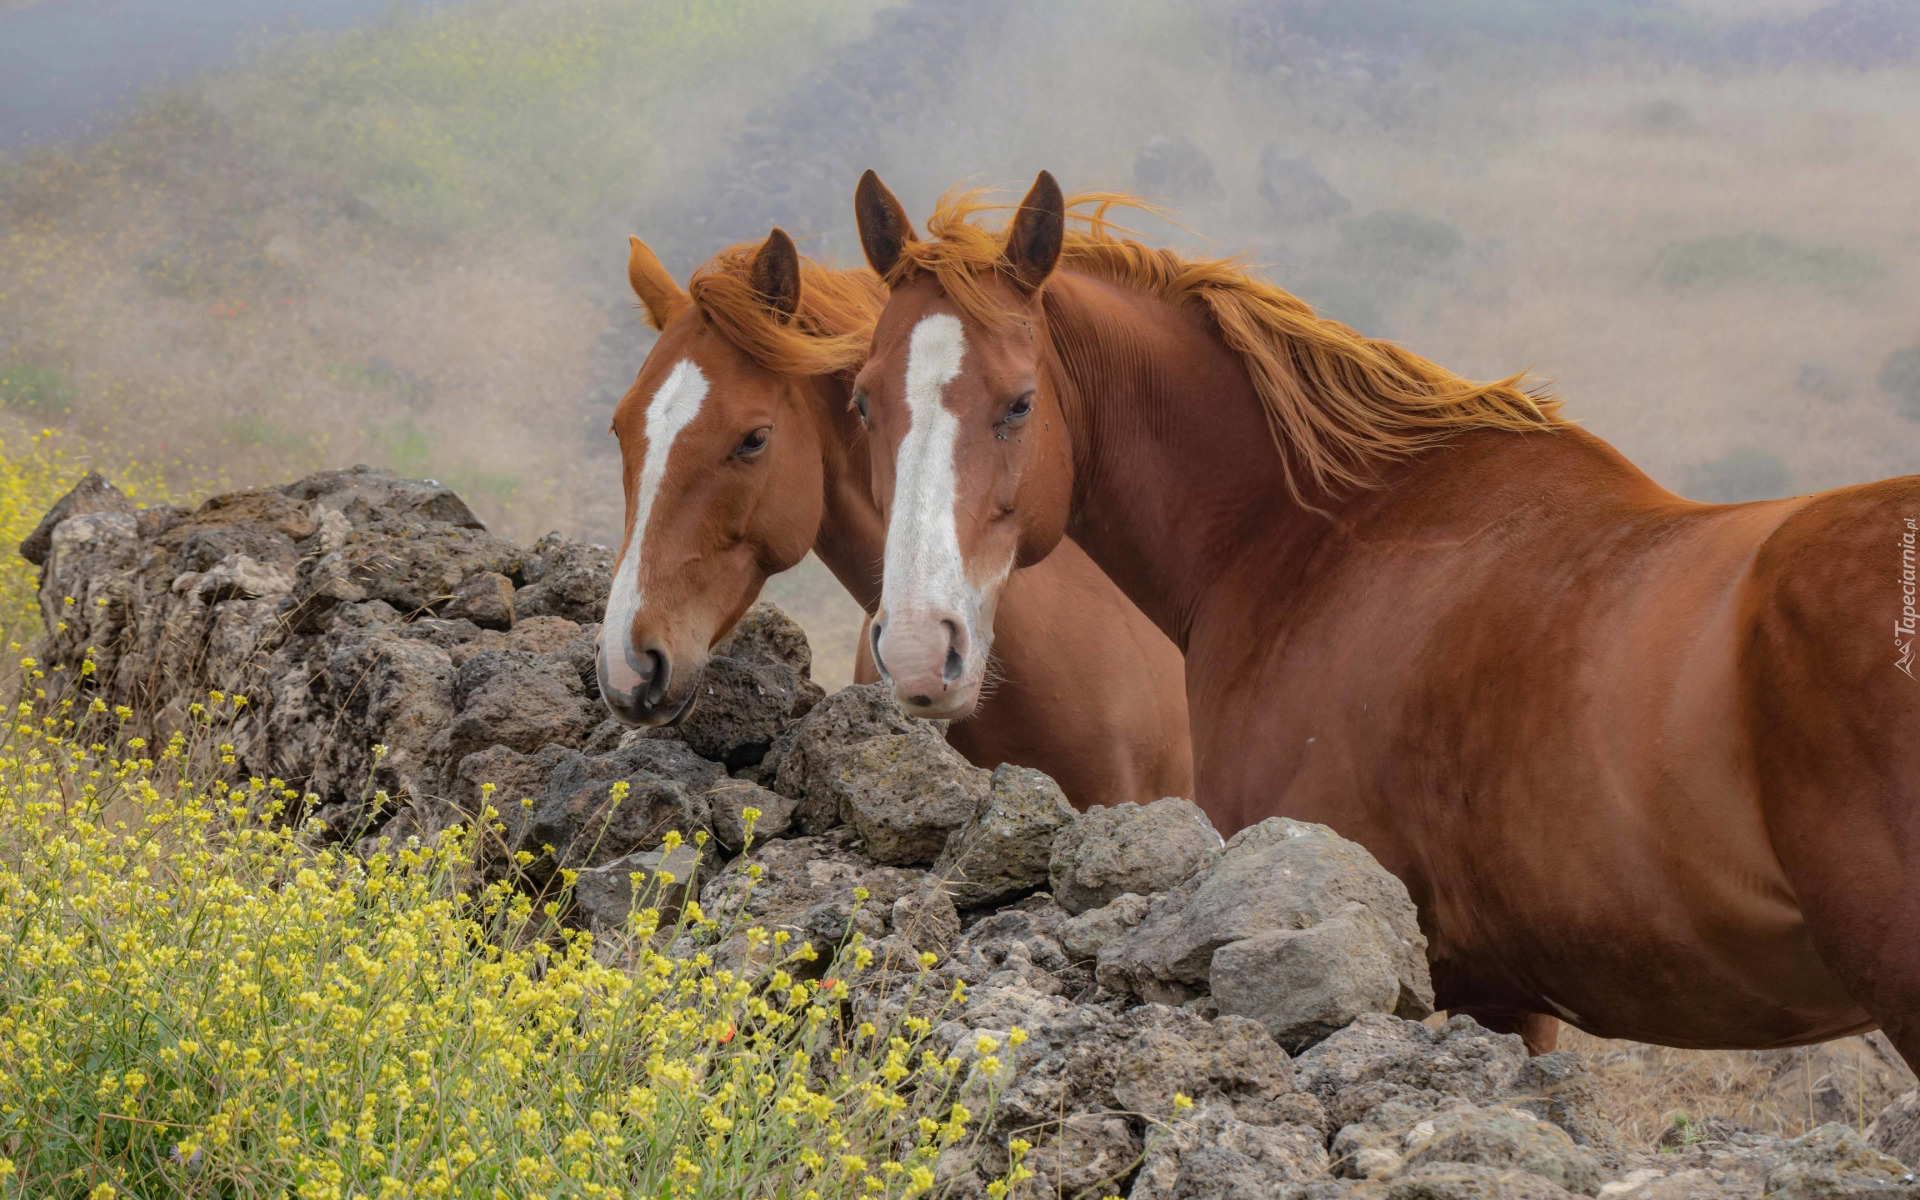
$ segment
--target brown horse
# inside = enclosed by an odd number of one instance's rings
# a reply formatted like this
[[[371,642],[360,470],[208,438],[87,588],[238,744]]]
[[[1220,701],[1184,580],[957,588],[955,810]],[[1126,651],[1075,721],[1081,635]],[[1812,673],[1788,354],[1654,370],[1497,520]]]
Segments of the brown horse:
[[[822,270],[801,259],[788,235],[776,229],[762,246],[730,249],[699,269],[683,292],[642,241],[632,240],[629,281],[661,335],[613,418],[624,459],[628,526],[600,644],[600,678],[610,711],[629,724],[669,724],[690,710],[709,647],[730,630],[771,575],[791,567],[812,548],[865,610],[878,601],[885,526],[870,493],[866,437],[849,405],[850,379],[861,364],[884,293],[871,273]],[[998,690],[947,730],[949,741],[976,765],[1020,764],[1046,771],[1079,807],[1190,794],[1193,774],[1179,651],[1101,573],[1078,547],[1066,542],[1009,590],[999,615]]]
[[[1044,173],[1001,234],[977,226],[971,197],[945,200],[926,241],[915,237],[899,204],[869,172],[855,196],[863,246],[892,292],[857,384],[870,416],[880,494],[894,494],[892,539],[916,538],[925,568],[885,579],[879,648],[901,695],[957,707],[942,661],[975,648],[954,626],[1065,528],[1186,653],[1199,800],[1224,831],[1276,813],[1325,822],[1362,843],[1406,882],[1423,916],[1440,1000],[1551,1044],[1553,1014],[1597,1034],[1697,1047],[1783,1047],[1882,1026],[1912,1065],[1920,1066],[1920,685],[1907,673],[1915,621],[1914,549],[1920,477],[1778,501],[1713,507],[1679,499],[1512,381],[1472,384],[1391,344],[1364,338],[1230,263],[1187,258],[1112,236],[1097,207],[1069,232],[1071,207]]]

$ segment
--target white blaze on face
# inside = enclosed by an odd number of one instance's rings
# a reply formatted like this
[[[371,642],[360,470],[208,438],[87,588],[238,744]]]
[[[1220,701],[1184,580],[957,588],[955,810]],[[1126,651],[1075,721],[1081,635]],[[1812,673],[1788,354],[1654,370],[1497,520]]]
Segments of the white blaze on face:
[[[645,425],[647,445],[639,479],[633,526],[620,562],[615,567],[604,629],[623,641],[630,636],[631,624],[643,606],[640,580],[645,538],[657,493],[666,473],[672,446],[681,431],[697,417],[707,393],[708,383],[700,369],[690,360],[678,361],[654,395],[647,410]]]
[[[892,621],[929,609],[972,616],[957,534],[955,455],[959,420],[942,403],[945,386],[960,374],[965,341],[960,321],[952,315],[938,314],[923,318],[911,332],[904,390],[910,424],[898,448],[893,501],[885,552],[882,605]]]

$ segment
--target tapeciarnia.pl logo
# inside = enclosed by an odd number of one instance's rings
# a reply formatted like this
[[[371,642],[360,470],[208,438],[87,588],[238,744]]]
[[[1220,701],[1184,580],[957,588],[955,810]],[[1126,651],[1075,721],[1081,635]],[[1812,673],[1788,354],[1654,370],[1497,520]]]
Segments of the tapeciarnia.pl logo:
[[[1916,538],[1917,530],[1915,517],[1904,518],[1904,529],[1901,539],[1901,577],[1902,609],[1895,625],[1896,667],[1913,679],[1916,647],[1916,632],[1920,627],[1920,613],[1916,613],[1916,593],[1918,587],[1916,577]]]

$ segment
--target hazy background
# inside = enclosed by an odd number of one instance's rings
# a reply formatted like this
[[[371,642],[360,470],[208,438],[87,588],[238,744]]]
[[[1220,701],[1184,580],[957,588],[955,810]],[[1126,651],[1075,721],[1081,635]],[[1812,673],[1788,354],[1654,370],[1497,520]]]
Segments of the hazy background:
[[[917,215],[956,181],[1023,187],[1044,166],[1069,188],[1128,188],[1171,204],[1197,234],[1161,227],[1153,235],[1209,253],[1242,253],[1329,313],[1474,376],[1531,368],[1558,381],[1572,414],[1677,491],[1711,501],[1784,494],[1920,470],[1920,0],[1203,0],[1199,2],[940,0],[441,0],[398,5],[372,0],[0,0],[0,427],[62,429],[107,453],[159,463],[181,488],[271,482],[360,460],[452,481],[498,529],[528,539],[549,528],[616,542],[621,509],[608,415],[649,347],[624,283],[625,235],[642,233],[676,271],[781,222],[817,257],[857,263],[849,194],[860,169],[875,166]],[[828,683],[844,680],[857,615],[817,565],[775,583],[813,631]]]

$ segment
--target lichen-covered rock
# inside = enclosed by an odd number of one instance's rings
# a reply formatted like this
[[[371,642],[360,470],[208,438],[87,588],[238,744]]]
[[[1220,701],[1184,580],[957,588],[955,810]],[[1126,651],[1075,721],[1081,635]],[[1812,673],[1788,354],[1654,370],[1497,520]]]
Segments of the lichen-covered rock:
[[[612,753],[595,757],[574,753],[560,758],[548,779],[543,796],[523,830],[517,847],[536,855],[530,871],[535,877],[554,868],[580,869],[597,866],[659,845],[671,830],[688,843],[711,830],[711,808],[707,792],[726,781],[725,771],[675,741],[637,740]]]
[[[1406,1174],[1434,1164],[1467,1164],[1524,1171],[1548,1180],[1566,1191],[1588,1195],[1596,1194],[1601,1180],[1601,1166],[1591,1153],[1575,1145],[1563,1130],[1516,1109],[1480,1109],[1439,1114],[1414,1125],[1404,1136],[1404,1154],[1392,1174]]]
[[[603,865],[578,871],[572,895],[581,920],[595,933],[621,930],[636,907],[658,909],[663,925],[677,920],[688,895],[697,893],[704,864],[701,852],[693,846],[683,845],[668,849],[663,847],[627,855]]]
[[[1295,1058],[1296,1085],[1321,1101],[1338,1127],[1369,1120],[1375,1109],[1392,1103],[1420,1113],[1435,1111],[1461,1101],[1481,1105],[1511,1094],[1527,1056],[1519,1036],[1491,1034],[1467,1017],[1455,1016],[1439,1029],[1394,1017],[1368,1014]]]
[[[1107,904],[1126,892],[1144,896],[1172,889],[1206,868],[1220,850],[1221,838],[1197,807],[1184,799],[1166,798],[1144,806],[1126,803],[1110,808],[1097,806],[1078,816],[1054,838],[1049,867],[1052,892],[1064,909],[1075,914]]]
[[[988,792],[991,774],[972,766],[943,740],[918,734],[897,734],[869,739],[841,749],[824,769],[825,787],[835,801],[842,820],[858,832],[870,857],[880,862],[900,866],[929,864],[939,857],[951,834],[969,818]]]
[[[1829,1122],[1786,1144],[1784,1160],[1766,1173],[1765,1195],[1787,1200],[1865,1200],[1869,1198],[1920,1197],[1920,1188],[1901,1161],[1874,1149],[1855,1129]]]
[[[1866,1132],[1867,1141],[1877,1151],[1900,1160],[1912,1168],[1920,1165],[1920,1087],[1902,1093],[1880,1112]]]
[[[839,795],[832,782],[842,774],[837,762],[857,744],[880,736],[905,735],[944,745],[944,725],[908,717],[885,683],[851,686],[825,698],[776,740],[759,766],[758,780],[797,801],[795,824],[803,834],[818,834],[841,822]]]
[[[1056,834],[1077,816],[1056,782],[1037,770],[1004,764],[993,770],[989,787],[965,822],[951,834],[932,869],[945,882],[957,905],[970,908],[1004,902],[1047,885],[1052,843]]]
[[[1189,1197],[1259,1197],[1269,1195],[1281,1184],[1307,1180],[1326,1174],[1329,1156],[1317,1130],[1301,1125],[1257,1125],[1244,1121],[1228,1104],[1197,1106],[1187,1118],[1175,1122],[1149,1147],[1130,1194],[1132,1200],[1174,1200]]]
[[[1353,917],[1349,905],[1360,905],[1388,931],[1379,941],[1392,962],[1399,986],[1388,1007],[1400,1016],[1418,1019],[1432,1012],[1433,993],[1416,912],[1404,886],[1363,849],[1324,826],[1272,817],[1235,835],[1203,873],[1155,900],[1145,919],[1101,948],[1098,973],[1103,985],[1151,999],[1180,1002],[1207,989],[1216,952],[1233,943],[1261,935],[1299,931],[1337,917],[1354,922],[1327,943],[1364,944],[1372,927],[1365,918]],[[1357,977],[1338,996],[1320,995],[1297,1011],[1287,1010],[1284,999],[1263,999],[1254,989],[1263,984],[1254,957],[1261,947],[1279,953],[1313,955],[1314,943],[1271,937],[1228,958],[1235,974],[1232,1000],[1264,1013],[1276,1024],[1299,1019],[1297,1038],[1303,1042],[1342,1005],[1352,1008],[1368,997]],[[1284,961],[1267,969],[1274,982],[1283,981],[1289,968]],[[1328,1006],[1319,1017],[1309,1011],[1314,1005]]]
[[[34,566],[44,566],[50,553],[54,528],[68,518],[92,513],[107,512],[131,514],[137,511],[135,503],[96,472],[89,472],[47,512],[32,532],[19,544],[18,553]]]

